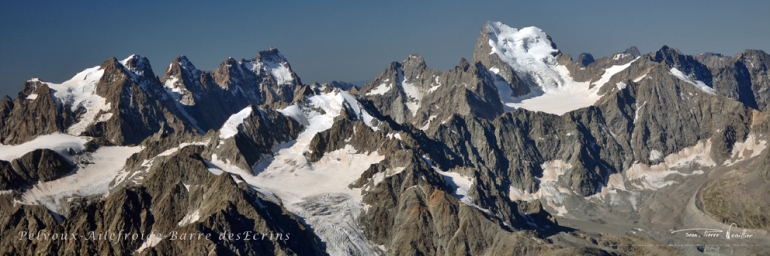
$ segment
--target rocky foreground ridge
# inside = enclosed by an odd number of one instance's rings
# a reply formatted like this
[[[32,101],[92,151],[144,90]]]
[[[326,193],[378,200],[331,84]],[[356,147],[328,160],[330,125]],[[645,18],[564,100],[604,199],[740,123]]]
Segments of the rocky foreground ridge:
[[[161,78],[154,74],[148,59],[134,54],[123,60],[112,58],[59,84],[30,79],[15,98],[3,97],[0,106],[0,253],[14,255],[440,255],[657,255],[706,253],[718,244],[740,254],[769,254],[770,206],[770,157],[766,142],[770,133],[768,53],[750,49],[731,57],[716,54],[686,55],[668,46],[643,55],[636,47],[599,59],[584,53],[576,59],[559,51],[549,35],[535,27],[516,29],[496,21],[483,26],[471,63],[463,58],[453,70],[431,70],[421,56],[411,55],[401,62],[393,62],[369,83],[359,87],[343,83],[303,84],[282,54],[273,48],[258,53],[254,59],[226,59],[213,71],[200,71],[184,55],[173,60]],[[724,238],[688,237],[676,230],[699,228],[726,230],[733,227],[753,235],[740,242],[753,246],[730,247]],[[109,233],[136,235],[140,238],[111,239]],[[678,247],[671,243],[696,244]]]

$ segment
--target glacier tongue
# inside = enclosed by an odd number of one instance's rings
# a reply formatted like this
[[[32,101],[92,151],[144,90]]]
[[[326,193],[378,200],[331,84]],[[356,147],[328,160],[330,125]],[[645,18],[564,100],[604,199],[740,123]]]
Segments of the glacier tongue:
[[[62,201],[69,197],[76,196],[86,197],[103,195],[108,192],[109,184],[117,175],[124,165],[127,158],[141,149],[137,146],[131,147],[122,147],[108,146],[99,148],[95,152],[74,156],[67,152],[83,150],[87,139],[65,134],[51,134],[40,136],[34,140],[18,145],[0,145],[0,160],[10,161],[36,149],[47,148],[53,150],[72,161],[78,163],[78,167],[73,174],[57,179],[45,182],[39,182],[23,192],[21,201],[15,201],[15,203],[36,205],[40,204],[45,206],[50,210],[57,213],[62,213],[61,205]],[[78,159],[86,159],[88,164],[79,163]]]
[[[344,91],[335,90],[331,92],[308,97],[304,104],[296,103],[278,111],[302,123],[305,127],[295,140],[274,147],[272,156],[266,155],[262,161],[254,165],[252,170],[243,170],[212,155],[210,171],[220,174],[226,172],[241,175],[245,182],[271,200],[280,201],[288,210],[304,219],[326,244],[328,252],[332,255],[380,255],[378,247],[367,240],[357,222],[358,217],[363,209],[361,189],[352,189],[347,186],[357,179],[371,164],[378,163],[385,158],[376,152],[360,152],[351,145],[326,153],[318,162],[310,162],[303,154],[309,150],[309,143],[317,133],[330,129],[334,123],[334,119],[347,109],[368,125],[372,126],[373,117],[361,107],[360,103],[351,95]],[[248,116],[250,107],[231,117],[226,126],[237,127],[236,122]],[[237,129],[228,128],[233,134],[237,133]],[[321,209],[333,209],[333,214]]]

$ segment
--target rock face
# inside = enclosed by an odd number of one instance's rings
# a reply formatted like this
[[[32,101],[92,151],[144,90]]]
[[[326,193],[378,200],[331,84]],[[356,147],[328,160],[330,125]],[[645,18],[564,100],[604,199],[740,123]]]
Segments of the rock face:
[[[483,25],[471,63],[462,58],[457,66],[443,72],[429,68],[424,59],[416,54],[391,64],[361,88],[341,82],[303,85],[283,55],[273,48],[259,52],[254,59],[226,59],[214,71],[199,71],[185,55],[174,59],[161,79],[154,75],[147,58],[135,55],[121,61],[113,58],[60,84],[29,80],[16,98],[3,97],[0,104],[0,254],[17,255],[61,254],[136,255],[578,255],[697,254],[705,249],[666,247],[672,243],[717,243],[657,231],[708,226],[727,230],[732,222],[754,235],[756,247],[735,249],[738,254],[766,254],[770,252],[766,195],[770,182],[767,142],[770,131],[770,118],[767,114],[768,54],[752,49],[731,57],[709,54],[690,56],[668,46],[644,55],[635,47],[599,59],[584,53],[575,60],[559,51],[551,37],[537,27],[513,28],[495,21]],[[569,109],[553,115],[550,104]],[[130,236],[113,240],[109,234]],[[645,248],[621,245],[646,244]]]
[[[71,163],[65,158],[53,151],[48,149],[37,149],[9,162],[0,160],[0,190],[13,189],[20,189],[36,183],[40,181],[44,182],[53,180],[59,178],[68,174],[74,170],[76,166]]]
[[[156,163],[141,186],[117,190],[103,201],[85,207],[58,225],[47,211],[40,212],[41,206],[17,206],[5,211],[11,215],[3,219],[4,237],[16,236],[23,231],[38,232],[50,234],[60,233],[77,234],[86,238],[61,240],[43,239],[23,239],[19,242],[3,240],[3,254],[37,254],[46,252],[60,254],[77,254],[124,255],[136,252],[147,255],[191,254],[202,255],[216,254],[283,255],[310,255],[323,254],[321,246],[299,221],[280,206],[262,199],[249,188],[238,184],[239,177],[228,175],[216,175],[208,171],[205,160],[200,157],[203,146],[190,146]],[[130,234],[144,234],[144,239],[99,239],[97,236],[119,231]],[[242,235],[248,232],[257,239],[247,240],[218,237],[224,231]],[[161,238],[153,244],[146,237],[155,234]],[[196,235],[195,239],[181,238],[183,233]],[[34,223],[33,230],[28,230],[30,222]],[[198,238],[197,234],[205,234],[203,239]],[[211,234],[211,239],[205,239],[206,234]],[[275,234],[283,234],[280,239]],[[90,234],[97,238],[89,239]]]
[[[100,66],[85,70],[66,83],[53,85],[34,79],[27,82],[24,88],[13,104],[4,105],[4,112],[11,112],[5,120],[2,137],[5,144],[19,144],[33,139],[37,136],[57,132],[64,132],[76,135],[103,137],[109,142],[119,145],[132,145],[137,144],[163,127],[172,131],[191,130],[189,120],[179,118],[179,111],[172,105],[153,73],[148,60],[142,56],[133,55],[121,62],[114,58],[107,60]],[[29,118],[30,113],[34,118]]]
[[[63,131],[66,126],[71,122],[68,117],[72,115],[67,112],[61,113],[58,108],[51,91],[47,85],[37,81],[29,81],[24,84],[24,88],[17,99],[12,101],[6,96],[0,106],[0,112],[3,116],[0,140],[4,144],[13,144],[30,140],[40,134],[46,134]],[[37,95],[30,99],[29,95]]]
[[[748,50],[740,53],[732,58],[724,65],[718,69],[712,69],[712,73],[714,78],[714,87],[716,91],[723,95],[740,101],[750,107],[764,111],[766,111],[770,102],[767,91],[770,86],[770,79],[767,75],[768,68],[766,63],[770,58],[766,52],[755,50]]]
[[[426,130],[440,120],[444,120],[455,113],[472,115],[491,119],[503,112],[503,107],[499,99],[498,92],[494,84],[494,78],[486,68],[479,64],[471,65],[464,59],[453,69],[440,73],[435,70],[428,69],[422,57],[412,55],[400,63],[394,62],[374,79],[355,92],[364,99],[371,102],[378,112],[393,119],[397,123],[409,123]]]
[[[584,67],[589,65],[595,61],[594,57],[589,53],[581,53],[578,58],[577,62],[584,66]]]
[[[298,121],[285,116],[274,110],[270,109],[262,109],[252,106],[248,106],[244,111],[249,112],[249,115],[242,119],[242,123],[238,124],[235,128],[237,132],[232,137],[228,137],[226,129],[219,130],[219,141],[213,140],[208,148],[221,159],[225,159],[245,170],[251,170],[259,161],[264,159],[264,155],[271,155],[273,147],[281,143],[287,142],[296,139],[298,134],[302,127]]]
[[[101,66],[105,73],[96,87],[96,94],[105,98],[107,103],[117,107],[112,109],[111,116],[107,121],[91,124],[83,134],[87,136],[103,136],[109,141],[117,145],[135,145],[162,128],[177,131],[190,130],[190,120],[179,119],[180,113],[169,100],[157,78],[153,73],[148,60],[142,56],[133,55],[120,63],[114,58],[107,61]]]
[[[114,145],[135,145],[162,129],[166,132],[197,132],[202,134],[211,129],[218,129],[229,115],[251,104],[275,103],[279,102],[292,103],[295,91],[302,83],[283,56],[275,48],[260,52],[256,59],[239,61],[229,58],[213,72],[199,71],[184,55],[173,60],[161,81],[155,76],[148,60],[135,54],[122,61],[112,58],[104,62],[101,66],[88,69],[69,80],[52,88],[50,84],[34,79],[27,82],[16,100],[4,99],[0,109],[3,114],[3,126],[0,130],[0,141],[6,144],[19,144],[33,139],[39,135],[61,132],[85,136],[102,137]]]
[[[722,55],[718,53],[705,53],[692,56],[697,60],[705,65],[712,70],[718,69],[722,67],[730,61],[731,57]]]

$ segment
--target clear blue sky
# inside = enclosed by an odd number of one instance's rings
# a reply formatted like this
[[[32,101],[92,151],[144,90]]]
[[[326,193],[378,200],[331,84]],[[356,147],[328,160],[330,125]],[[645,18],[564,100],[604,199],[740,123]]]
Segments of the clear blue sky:
[[[770,1],[628,1],[282,1],[233,1],[43,1],[4,1],[0,5],[0,95],[8,94],[14,97],[28,78],[38,77],[45,81],[62,82],[86,68],[98,65],[111,56],[122,58],[134,53],[148,57],[159,77],[174,57],[184,54],[200,69],[211,70],[228,57],[251,58],[260,50],[276,46],[289,61],[304,83],[327,82],[332,80],[353,81],[369,80],[394,61],[401,61],[414,52],[423,56],[430,67],[445,71],[457,64],[462,56],[470,59],[481,27],[488,20],[501,21],[513,27],[538,26],[549,34],[562,52],[575,56],[587,51],[598,58],[637,45],[644,54],[666,45],[680,49],[688,55],[710,51],[733,55],[744,49],[770,49]]]

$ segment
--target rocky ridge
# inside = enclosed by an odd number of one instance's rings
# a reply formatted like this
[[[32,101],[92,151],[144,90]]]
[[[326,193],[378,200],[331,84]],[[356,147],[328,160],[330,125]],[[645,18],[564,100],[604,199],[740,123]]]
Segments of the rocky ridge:
[[[483,26],[471,63],[463,58],[457,67],[443,72],[429,69],[423,57],[411,55],[401,62],[394,62],[361,88],[341,83],[303,85],[284,57],[275,48],[260,52],[252,60],[228,58],[213,71],[200,71],[183,55],[172,61],[161,80],[154,75],[147,59],[134,54],[121,62],[113,58],[59,85],[30,79],[16,98],[0,99],[0,150],[20,155],[0,154],[0,221],[4,254],[115,254],[360,255],[511,254],[524,255],[696,253],[702,249],[657,247],[642,248],[620,247],[616,244],[649,243],[680,237],[662,236],[652,230],[703,224],[736,223],[757,235],[757,245],[767,240],[765,201],[737,199],[743,194],[761,195],[767,186],[766,145],[769,124],[766,117],[767,53],[749,49],[727,60],[718,56],[690,56],[668,47],[643,55],[636,47],[599,59],[584,53],[576,61],[558,51],[551,37],[535,27],[517,29],[492,21]],[[11,239],[22,232],[96,234],[114,232],[152,234],[142,239],[120,241]],[[218,238],[182,242],[171,235],[183,233],[220,234],[224,232],[268,234],[269,239],[251,240]],[[562,91],[579,92],[579,105],[559,106],[558,115],[536,101],[541,98],[569,100]],[[99,185],[69,188],[54,185],[93,176],[107,181]],[[751,181],[752,187],[730,194],[717,189]],[[770,249],[761,246],[750,249],[761,253]],[[638,230],[631,234],[620,227]],[[596,225],[608,231],[596,232]]]

